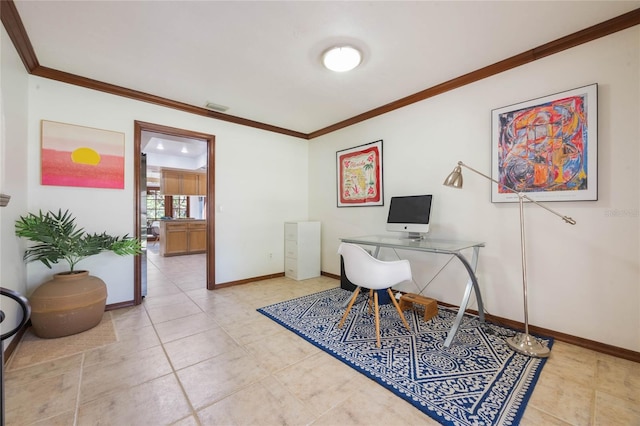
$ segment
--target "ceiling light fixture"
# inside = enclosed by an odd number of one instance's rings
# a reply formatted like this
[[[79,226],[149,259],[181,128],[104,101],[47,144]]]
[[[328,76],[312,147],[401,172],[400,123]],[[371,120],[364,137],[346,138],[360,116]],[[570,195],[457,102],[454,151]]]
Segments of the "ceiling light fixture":
[[[157,147],[158,150],[164,150],[164,146],[163,146],[162,142],[158,142]]]
[[[359,50],[351,46],[346,45],[331,48],[324,52],[322,59],[323,64],[328,69],[337,72],[344,72],[349,71],[357,67],[361,63],[362,55]]]
[[[183,146],[181,150],[181,153],[187,154],[188,152],[187,147],[185,146]]]

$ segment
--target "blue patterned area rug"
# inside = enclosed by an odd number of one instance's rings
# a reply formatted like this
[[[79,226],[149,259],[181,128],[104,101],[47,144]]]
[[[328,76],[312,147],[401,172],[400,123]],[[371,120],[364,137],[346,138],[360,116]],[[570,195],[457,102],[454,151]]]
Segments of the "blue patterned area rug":
[[[533,358],[513,352],[503,340],[516,333],[512,330],[489,323],[482,325],[476,317],[466,315],[451,346],[444,349],[443,344],[457,312],[440,306],[438,315],[425,323],[420,311],[403,311],[412,331],[404,327],[393,305],[380,305],[381,348],[376,348],[374,317],[369,314],[365,297],[353,307],[342,329],[337,327],[345,308],[344,301],[353,293],[339,288],[335,288],[257,309],[262,313],[348,365],[369,377],[444,425],[518,425],[546,359]],[[553,339],[540,338],[541,342],[551,347]]]

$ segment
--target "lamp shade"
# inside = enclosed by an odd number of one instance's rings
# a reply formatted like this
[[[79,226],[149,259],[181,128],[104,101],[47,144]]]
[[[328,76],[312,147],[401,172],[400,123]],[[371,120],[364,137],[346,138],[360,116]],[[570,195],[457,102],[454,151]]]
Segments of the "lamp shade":
[[[462,171],[460,166],[456,166],[453,171],[449,174],[443,183],[443,185],[459,189],[463,187],[463,180]]]

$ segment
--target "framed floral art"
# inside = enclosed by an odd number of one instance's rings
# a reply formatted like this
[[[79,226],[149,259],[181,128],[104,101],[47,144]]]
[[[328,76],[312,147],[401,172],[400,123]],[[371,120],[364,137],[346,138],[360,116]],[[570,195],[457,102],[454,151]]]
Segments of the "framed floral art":
[[[383,141],[379,140],[370,143],[339,151],[336,152],[337,174],[337,207],[374,206],[384,206],[383,189]]]

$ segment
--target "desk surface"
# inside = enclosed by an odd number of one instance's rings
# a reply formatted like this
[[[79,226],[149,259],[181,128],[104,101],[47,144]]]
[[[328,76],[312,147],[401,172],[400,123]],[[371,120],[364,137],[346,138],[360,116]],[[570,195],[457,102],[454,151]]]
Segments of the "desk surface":
[[[370,236],[347,237],[341,239],[342,242],[383,247],[388,247],[400,249],[431,252],[456,253],[468,248],[484,246],[484,242],[476,242],[429,238],[421,239],[395,236],[391,235],[368,235]]]
[[[477,263],[479,248],[484,246],[484,242],[475,242],[428,238],[423,239],[411,238],[402,238],[398,236],[390,235],[372,235],[357,237],[341,238],[342,242],[364,245],[369,245],[377,247],[375,256],[376,258],[380,247],[385,247],[397,249],[449,254],[453,255],[459,259],[465,267],[469,275],[464,295],[455,319],[444,343],[444,347],[450,346],[458,330],[469,302],[472,289],[475,293],[478,305],[478,309],[480,321],[484,323],[484,308],[480,291],[475,274],[475,270]],[[468,248],[473,248],[473,256],[471,264],[467,261],[461,251]],[[425,287],[423,287],[420,292],[421,294]]]

